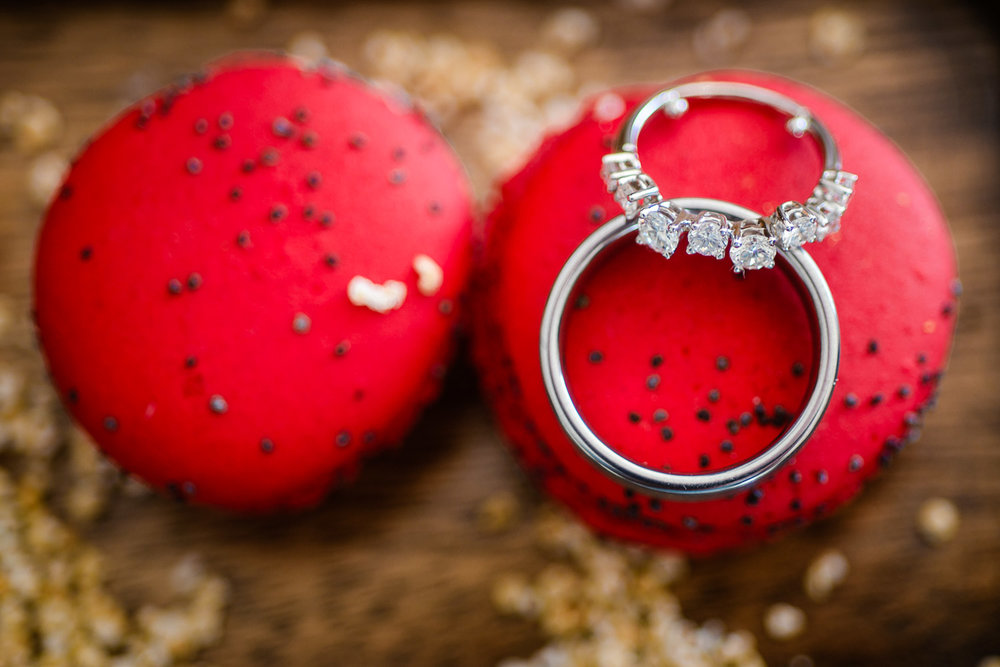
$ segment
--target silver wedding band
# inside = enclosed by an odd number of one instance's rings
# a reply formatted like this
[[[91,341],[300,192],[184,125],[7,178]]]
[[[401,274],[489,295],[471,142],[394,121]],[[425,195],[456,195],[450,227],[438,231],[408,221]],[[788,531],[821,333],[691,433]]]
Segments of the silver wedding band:
[[[545,308],[540,329],[540,358],[544,385],[560,425],[579,451],[608,475],[625,485],[642,492],[677,500],[695,500],[730,495],[757,484],[787,461],[804,445],[819,423],[832,397],[839,365],[840,330],[833,296],[819,268],[803,249],[778,249],[778,254],[812,305],[814,314],[815,361],[807,401],[797,418],[774,442],[757,455],[736,465],[717,471],[688,474],[674,473],[642,466],[620,454],[597,436],[577,409],[565,377],[562,345],[564,320],[569,300],[580,278],[597,257],[617,241],[636,232],[640,223],[620,215],[607,222],[585,239],[570,256],[553,284]],[[673,199],[674,204],[692,214],[713,213],[740,220],[760,218],[755,212],[733,203],[703,198]],[[662,100],[656,103],[648,102],[639,109],[655,109],[664,104]],[[623,135],[628,139],[636,124],[629,122]]]

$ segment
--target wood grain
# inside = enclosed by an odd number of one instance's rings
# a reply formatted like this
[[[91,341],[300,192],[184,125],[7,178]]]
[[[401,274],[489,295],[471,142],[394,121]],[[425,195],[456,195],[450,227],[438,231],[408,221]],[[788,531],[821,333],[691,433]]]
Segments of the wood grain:
[[[807,653],[820,665],[974,665],[984,654],[1000,654],[1000,359],[1000,268],[995,258],[1000,247],[997,36],[973,4],[893,1],[848,6],[867,26],[866,50],[858,60],[832,69],[809,57],[805,34],[809,17],[820,5],[787,0],[749,4],[754,33],[746,48],[718,65],[758,68],[785,74],[825,89],[873,120],[906,151],[936,191],[952,224],[965,288],[957,340],[937,411],[929,417],[923,437],[851,506],[818,525],[763,549],[698,562],[679,592],[689,614],[700,620],[715,617],[761,635],[761,615],[767,603],[782,600],[802,605],[809,615],[809,631],[788,645],[760,640],[770,664],[785,664],[793,654]],[[116,590],[132,603],[158,597],[165,571],[185,551],[196,550],[234,582],[234,598],[224,641],[203,658],[221,665],[427,664],[488,665],[507,655],[527,655],[543,641],[528,623],[499,618],[488,603],[492,582],[502,570],[536,571],[541,565],[526,524],[501,535],[484,535],[476,528],[475,509],[493,491],[515,488],[530,506],[538,500],[502,446],[465,362],[451,373],[445,394],[401,447],[373,459],[356,485],[337,493],[319,509],[298,517],[248,520],[180,506],[158,498],[120,501],[88,534],[109,556]],[[232,48],[283,46],[300,29],[318,30],[337,58],[360,66],[363,35],[380,26],[494,41],[509,55],[536,43],[538,24],[553,7],[531,3],[509,5],[497,2],[324,5],[280,4],[253,30],[233,29],[219,6],[198,4],[33,5],[0,13],[0,90],[12,88],[52,98],[67,117],[69,148],[80,143],[125,102]],[[723,4],[677,1],[661,15],[635,21],[612,6],[594,5],[602,25],[601,43],[575,62],[588,80],[664,80],[706,67],[691,50],[691,29]],[[26,297],[33,235],[39,214],[23,194],[25,160],[7,148],[0,150],[0,291]],[[819,606],[805,599],[799,580],[807,564],[822,548],[836,545],[851,559],[852,575],[831,601]],[[932,494],[952,498],[962,511],[962,529],[954,542],[936,549],[922,545],[913,528],[919,502]]]

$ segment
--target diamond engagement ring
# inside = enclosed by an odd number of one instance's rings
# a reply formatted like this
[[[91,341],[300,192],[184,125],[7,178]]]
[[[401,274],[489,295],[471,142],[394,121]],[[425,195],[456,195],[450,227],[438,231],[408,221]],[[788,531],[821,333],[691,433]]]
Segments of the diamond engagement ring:
[[[669,257],[674,253],[683,234],[687,234],[687,252],[723,259],[727,246],[735,271],[773,267],[777,250],[794,250],[807,242],[820,241],[837,231],[858,177],[842,170],[839,150],[829,130],[804,107],[784,96],[768,89],[741,83],[706,81],[683,84],[658,92],[641,104],[628,118],[619,132],[616,152],[603,156],[601,176],[628,219],[638,221],[637,242]],[[785,128],[795,136],[813,135],[824,152],[824,166],[819,182],[804,203],[785,201],[772,215],[741,218],[712,211],[691,215],[674,201],[664,200],[656,183],[643,171],[637,155],[637,141],[644,124],[659,110],[674,119],[684,116],[692,99],[727,99],[763,104],[789,116]]]
[[[798,287],[803,299],[812,304],[815,359],[806,403],[793,423],[770,445],[754,457],[725,469],[708,473],[678,474],[643,466],[620,454],[596,435],[576,407],[563,370],[562,338],[565,312],[575,286],[588,267],[610,246],[641,228],[641,222],[619,215],[597,229],[579,245],[563,266],[552,287],[544,309],[540,332],[540,359],[544,385],[561,427],[579,451],[607,474],[631,488],[676,500],[699,500],[710,497],[730,495],[757,483],[776,470],[802,447],[819,423],[833,393],[839,365],[840,333],[835,304],[830,290],[819,268],[804,249],[777,247],[775,252],[781,259],[781,267]],[[702,231],[696,221],[717,224],[719,220],[759,220],[759,216],[752,211],[732,203],[709,199],[687,198],[673,200],[672,204],[686,219],[695,221],[688,230],[689,240]]]

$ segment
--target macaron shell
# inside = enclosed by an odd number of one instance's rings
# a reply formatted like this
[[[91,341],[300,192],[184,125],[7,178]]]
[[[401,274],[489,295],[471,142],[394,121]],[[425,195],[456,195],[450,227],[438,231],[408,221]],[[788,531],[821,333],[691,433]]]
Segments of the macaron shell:
[[[54,380],[72,413],[114,461],[151,484],[195,502],[253,511],[312,504],[339,478],[352,474],[361,455],[402,437],[426,402],[436,393],[452,344],[456,305],[470,269],[471,201],[464,171],[446,142],[419,113],[334,66],[308,70],[285,58],[253,54],[210,65],[206,74],[130,108],[101,132],[78,157],[39,234],[35,277],[35,303],[39,336]],[[401,307],[383,314],[349,302],[346,285],[358,274],[380,284],[390,279],[406,284],[407,296]],[[412,261],[417,253],[431,256],[443,270],[443,284],[432,294],[421,294]]]
[[[475,355],[497,418],[523,465],[552,494],[605,534],[702,554],[756,542],[826,514],[853,496],[903,445],[919,433],[920,415],[933,396],[953,335],[958,287],[953,246],[943,214],[927,185],[906,158],[886,137],[853,111],[813,89],[776,76],[741,71],[709,73],[696,78],[747,82],[777,90],[808,107],[833,131],[842,152],[844,169],[860,176],[840,233],[807,248],[829,282],[838,308],[842,337],[839,381],[822,423],[795,459],[758,487],[731,498],[682,503],[626,490],[582,458],[561,430],[542,385],[538,353],[540,316],[555,276],[577,245],[601,223],[621,212],[599,178],[600,157],[609,150],[623,115],[606,113],[620,95],[630,110],[655,89],[612,91],[589,102],[576,125],[548,139],[520,173],[502,186],[502,199],[489,218],[477,297]],[[722,469],[766,448],[794,417],[806,395],[813,363],[812,308],[782,271],[749,272],[743,280],[732,273],[730,262],[684,254],[684,242],[670,261],[630,243],[606,253],[582,283],[565,325],[565,373],[580,412],[600,437],[634,461],[679,472]],[[806,199],[822,171],[821,151],[813,139],[797,139],[784,130],[784,118],[768,108],[734,101],[694,101],[683,119],[653,118],[639,138],[639,157],[666,197],[698,196],[728,200],[766,214],[788,199]]]

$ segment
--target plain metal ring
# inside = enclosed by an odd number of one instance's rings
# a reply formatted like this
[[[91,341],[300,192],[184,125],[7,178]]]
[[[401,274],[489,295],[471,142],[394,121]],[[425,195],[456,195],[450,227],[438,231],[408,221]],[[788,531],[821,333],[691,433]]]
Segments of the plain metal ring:
[[[583,273],[603,251],[620,239],[636,232],[638,224],[620,215],[607,222],[585,239],[570,256],[553,284],[544,310],[540,332],[540,355],[542,375],[548,397],[563,430],[580,452],[603,471],[621,483],[644,492],[677,500],[697,500],[734,493],[758,483],[782,465],[802,447],[818,425],[831,399],[837,378],[840,350],[840,330],[833,296],[820,270],[812,258],[802,249],[779,251],[814,307],[818,359],[814,369],[809,398],[798,417],[776,441],[755,457],[724,470],[705,473],[681,474],[655,470],[638,464],[619,454],[593,432],[575,406],[563,369],[562,341],[564,317],[571,294]],[[753,218],[756,213],[733,203],[703,198],[682,198],[673,202],[690,211],[709,211],[739,218]]]

